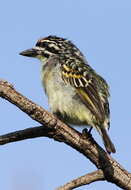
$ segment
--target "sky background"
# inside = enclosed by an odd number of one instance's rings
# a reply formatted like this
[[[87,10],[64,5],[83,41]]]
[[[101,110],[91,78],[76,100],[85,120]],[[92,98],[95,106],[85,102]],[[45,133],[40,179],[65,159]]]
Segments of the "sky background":
[[[29,0],[24,0],[20,1],[16,0],[5,0],[0,2],[0,41],[1,45],[0,52],[0,78],[5,79],[14,85],[16,89],[36,103],[48,109],[47,99],[44,94],[40,79],[40,62],[37,60],[20,56],[18,52],[33,47],[38,39],[47,36],[51,34],[70,39],[79,47],[86,57],[90,65],[100,74],[106,79],[110,86],[111,98],[110,97],[111,120],[110,136],[116,147],[117,153],[112,155],[122,166],[131,172],[131,155],[130,151],[131,141],[131,115],[130,111],[131,107],[131,19],[131,0],[91,0],[39,0],[35,1]],[[9,190],[52,190],[61,185],[75,178],[95,170],[95,166],[82,155],[66,145],[47,138],[38,138],[9,144],[0,147],[0,189]],[[0,130],[0,134],[3,134],[39,125],[16,107],[3,99],[0,99],[0,113],[1,117],[0,121],[1,125]],[[112,184],[105,182],[94,182],[88,186],[84,186],[76,189],[81,190],[88,189],[92,190],[97,189],[115,190],[120,189]],[[101,139],[94,129],[93,135],[97,142],[103,146]]]

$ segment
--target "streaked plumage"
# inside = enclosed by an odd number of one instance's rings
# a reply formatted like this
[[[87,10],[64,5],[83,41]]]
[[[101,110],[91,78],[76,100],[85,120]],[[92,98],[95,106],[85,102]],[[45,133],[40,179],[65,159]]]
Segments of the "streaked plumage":
[[[108,135],[106,130],[109,129],[109,122],[110,116],[108,99],[109,95],[108,86],[105,80],[92,69],[88,64],[85,58],[78,48],[74,44],[68,40],[54,36],[50,36],[38,40],[34,48],[21,52],[21,55],[32,57],[35,57],[41,60],[42,64],[41,75],[42,83],[49,100],[49,104],[52,111],[55,114],[62,120],[68,123],[76,125],[88,125],[96,128],[102,137],[106,148],[108,152],[115,152],[115,148]]]

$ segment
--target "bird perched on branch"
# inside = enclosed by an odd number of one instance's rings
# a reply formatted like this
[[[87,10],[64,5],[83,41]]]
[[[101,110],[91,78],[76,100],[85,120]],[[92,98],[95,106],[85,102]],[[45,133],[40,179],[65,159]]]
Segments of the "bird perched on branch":
[[[96,128],[103,140],[105,146],[108,153],[115,152],[115,148],[112,142],[107,133],[107,131],[109,128],[110,121],[110,116],[108,98],[109,96],[108,85],[105,80],[92,69],[89,65],[84,56],[76,46],[70,41],[66,39],[54,36],[48,36],[37,41],[36,45],[33,49],[28,49],[20,53],[20,55],[37,58],[42,62],[41,71],[41,77],[43,86],[48,97],[50,107],[53,113],[59,117],[62,120],[67,123],[75,125],[87,125]]]

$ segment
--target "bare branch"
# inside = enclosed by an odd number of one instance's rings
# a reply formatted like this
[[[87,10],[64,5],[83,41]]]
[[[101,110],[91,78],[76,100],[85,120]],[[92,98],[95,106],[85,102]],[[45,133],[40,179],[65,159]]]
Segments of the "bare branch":
[[[39,137],[43,137],[45,136],[51,138],[53,138],[54,134],[55,136],[55,131],[53,129],[49,129],[49,128],[42,126],[38,126],[40,127],[36,127],[28,128],[26,129],[13,132],[3,135],[0,136],[0,145],[3,145],[9,143],[23,140],[33,138]]]
[[[53,115],[31,101],[29,100],[14,89],[12,85],[11,86],[8,82],[0,80],[0,97],[4,98],[18,107],[32,118],[50,130],[50,129],[56,132],[52,134],[53,139],[63,142],[72,147],[81,153],[85,156],[93,163],[94,163],[97,168],[102,170],[104,174],[106,180],[113,183],[122,188],[127,190],[131,190],[131,174],[127,171],[118,163],[107,153],[95,142],[93,138],[89,137],[86,137],[74,129],[66,125],[59,120]],[[25,137],[21,137],[20,140],[25,139]],[[30,134],[27,138],[32,138]]]
[[[98,181],[105,180],[104,175],[102,171],[103,170],[97,170],[97,171],[87,174],[71,181],[68,183],[56,189],[57,190],[71,190],[77,187],[78,187],[89,184],[93,182]]]

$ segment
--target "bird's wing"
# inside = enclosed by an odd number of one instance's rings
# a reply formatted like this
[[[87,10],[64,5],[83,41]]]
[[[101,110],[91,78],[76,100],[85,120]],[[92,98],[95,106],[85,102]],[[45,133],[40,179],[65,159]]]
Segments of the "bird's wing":
[[[86,65],[68,64],[63,64],[62,67],[62,76],[63,80],[67,83],[70,83],[71,86],[75,87],[76,91],[76,92],[80,98],[83,102],[88,108],[100,123],[101,123],[104,121],[105,117],[105,112],[104,107],[102,103],[102,101],[98,92],[98,90],[96,82],[96,78],[93,76],[91,71],[95,72],[89,67],[91,66]]]

